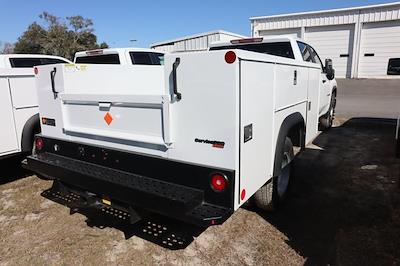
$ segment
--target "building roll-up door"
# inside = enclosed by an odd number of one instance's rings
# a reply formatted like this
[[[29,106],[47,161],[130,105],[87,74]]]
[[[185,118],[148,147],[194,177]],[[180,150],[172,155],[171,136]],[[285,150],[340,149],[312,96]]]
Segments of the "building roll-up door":
[[[361,33],[360,53],[359,60],[359,68],[358,77],[363,78],[373,78],[394,77],[398,76],[400,79],[400,64],[397,63],[400,61],[400,20],[396,20],[394,21],[367,23],[363,25]],[[389,61],[392,62],[392,68],[389,67]],[[389,68],[389,75],[388,75],[388,66]]]
[[[262,30],[259,32],[259,36],[270,36],[283,35],[287,35],[300,38],[301,36],[301,28],[287,28],[289,29],[284,29],[266,30]]]
[[[326,26],[306,28],[304,38],[317,52],[323,62],[328,58],[332,59],[336,73],[336,77],[341,78],[349,78],[351,75],[354,34],[354,25],[339,25],[337,26]]]

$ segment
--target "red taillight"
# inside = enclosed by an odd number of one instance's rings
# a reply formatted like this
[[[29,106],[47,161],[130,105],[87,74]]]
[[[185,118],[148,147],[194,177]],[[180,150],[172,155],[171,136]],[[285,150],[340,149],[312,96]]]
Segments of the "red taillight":
[[[225,55],[225,59],[226,63],[230,64],[234,63],[236,59],[236,55],[235,52],[232,51],[228,51]]]
[[[34,74],[37,75],[38,73],[38,68],[36,67],[34,67]]]
[[[217,192],[221,192],[221,191],[225,190],[228,184],[227,179],[223,174],[213,174],[211,177],[211,186],[213,190]]]
[[[44,147],[44,142],[42,138],[38,137],[35,139],[35,147],[37,151],[39,151],[43,149]]]

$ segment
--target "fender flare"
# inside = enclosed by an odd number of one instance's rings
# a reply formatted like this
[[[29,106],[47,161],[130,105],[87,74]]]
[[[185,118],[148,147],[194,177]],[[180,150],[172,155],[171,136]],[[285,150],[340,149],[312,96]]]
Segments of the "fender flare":
[[[33,147],[33,143],[34,135],[41,132],[40,123],[40,121],[39,114],[36,114],[31,117],[28,120],[25,124],[23,129],[21,141],[21,151],[24,152],[31,152]]]
[[[337,97],[337,86],[333,86],[332,90],[332,94],[335,93]]]
[[[277,138],[276,145],[274,164],[274,167],[273,176],[279,176],[279,175],[281,171],[281,167],[280,163],[282,160],[283,151],[285,142],[285,139],[288,135],[290,130],[295,126],[299,124],[301,124],[303,128],[303,132],[300,137],[301,137],[300,141],[302,150],[305,146],[305,138],[306,126],[305,121],[302,115],[298,112],[291,114],[284,119],[280,127],[279,134]]]

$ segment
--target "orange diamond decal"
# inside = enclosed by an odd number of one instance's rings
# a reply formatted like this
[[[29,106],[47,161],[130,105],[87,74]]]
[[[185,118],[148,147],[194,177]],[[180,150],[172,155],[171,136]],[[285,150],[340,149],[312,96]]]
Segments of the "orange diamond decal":
[[[109,112],[108,111],[104,117],[105,122],[109,125],[112,123],[113,119],[113,118]]]

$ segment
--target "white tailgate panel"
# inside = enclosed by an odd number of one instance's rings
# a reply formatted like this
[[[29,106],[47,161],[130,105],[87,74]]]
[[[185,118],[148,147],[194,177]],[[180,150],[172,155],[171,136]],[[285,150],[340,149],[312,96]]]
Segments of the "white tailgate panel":
[[[240,160],[240,180],[239,195],[245,194],[244,200],[240,200],[240,195],[235,203],[242,203],[249,199],[271,176],[272,170],[272,162],[271,157],[273,134],[274,96],[274,85],[275,81],[274,72],[275,64],[242,61],[241,66],[241,113]],[[252,139],[244,143],[244,127],[252,124],[253,134]]]
[[[35,80],[34,75],[30,76],[24,76],[10,78],[10,88],[11,88],[13,104],[14,108],[19,108],[34,107],[38,106],[37,91],[36,93]]]
[[[56,127],[42,125],[42,133],[46,136],[108,147],[136,152],[144,152],[155,155],[166,156],[166,140],[170,141],[168,129],[165,125],[169,125],[168,120],[164,120],[169,114],[168,106],[169,100],[165,94],[163,66],[122,66],[88,65],[72,65],[40,66],[37,80],[37,85],[39,96],[41,117],[52,118],[56,120]],[[55,100],[50,84],[50,72],[55,66],[57,70],[55,77],[55,90],[59,93]],[[108,112],[111,117],[111,122],[107,123],[105,117]]]
[[[10,96],[8,81],[6,78],[0,78],[0,109],[1,119],[0,142],[0,154],[15,150],[18,148],[15,128],[14,121],[13,110],[11,101]]]

